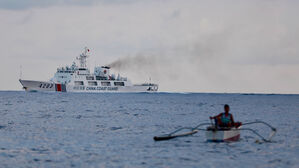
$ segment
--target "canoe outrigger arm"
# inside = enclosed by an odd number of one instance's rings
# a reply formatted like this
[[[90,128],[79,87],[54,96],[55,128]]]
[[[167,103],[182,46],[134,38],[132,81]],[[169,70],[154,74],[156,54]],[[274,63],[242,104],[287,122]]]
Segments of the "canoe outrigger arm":
[[[262,136],[256,131],[252,129],[248,128],[242,128],[239,130],[247,130],[252,132],[261,138],[262,138],[263,141],[267,142],[271,142],[272,136],[273,138],[276,133],[277,131],[278,130],[269,124],[263,121],[261,121],[257,120],[257,121],[245,123],[241,125],[245,125],[256,124],[258,123],[263,124],[269,127],[269,129],[270,127],[272,131],[269,136],[268,139],[267,139]]]
[[[183,127],[176,130],[168,134],[163,135],[159,136],[155,136],[153,139],[156,141],[166,140],[173,139],[173,138],[187,136],[192,135],[196,133],[200,130],[206,130],[204,129],[199,129],[199,127],[206,125],[210,125],[210,123],[203,123],[201,124],[200,124],[195,127]],[[180,134],[175,134],[183,130],[184,130],[189,128],[190,132],[188,132]]]

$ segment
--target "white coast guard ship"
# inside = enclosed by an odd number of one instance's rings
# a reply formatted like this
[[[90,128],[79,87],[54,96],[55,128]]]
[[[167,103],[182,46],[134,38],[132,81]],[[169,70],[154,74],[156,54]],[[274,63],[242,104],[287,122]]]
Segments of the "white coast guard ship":
[[[80,66],[77,66],[75,62],[69,67],[69,66],[58,68],[53,78],[49,81],[43,81],[25,80],[21,79],[19,80],[23,87],[27,91],[46,91],[69,92],[154,92],[158,90],[158,85],[152,83],[136,84],[132,84],[126,77],[122,77],[118,74],[119,75],[110,74],[110,67],[106,66],[96,67],[94,69],[94,73],[91,73],[86,64],[86,60],[88,56],[89,49],[85,46],[84,52],[78,57],[75,59],[79,60]]]

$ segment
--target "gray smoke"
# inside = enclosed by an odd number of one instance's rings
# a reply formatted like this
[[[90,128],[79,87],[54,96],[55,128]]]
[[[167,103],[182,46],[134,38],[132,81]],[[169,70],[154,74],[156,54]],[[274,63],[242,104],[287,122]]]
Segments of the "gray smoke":
[[[129,56],[121,58],[107,65],[108,66],[112,68],[118,70],[116,71],[120,71],[124,70],[125,71],[131,69],[136,69],[143,68],[147,67],[148,68],[152,66],[156,66],[156,58],[155,56],[151,56],[142,54],[138,54],[134,56]]]
[[[169,83],[176,82],[180,82],[186,80],[196,80],[196,76],[200,77],[203,72],[207,72],[211,73],[209,69],[212,68],[214,73],[218,71],[214,67],[214,65],[218,65],[218,62],[222,60],[223,57],[225,57],[224,52],[226,48],[228,36],[231,33],[225,32],[206,36],[202,36],[195,42],[189,44],[179,45],[173,47],[141,52],[132,56],[128,56],[120,58],[108,64],[112,69],[129,75],[130,76],[134,76],[138,79],[148,79],[148,77],[151,77],[158,82],[162,82],[167,80]],[[216,62],[212,64],[209,62],[216,60]]]
[[[298,55],[299,23],[295,17],[297,12],[298,2],[284,1],[244,1],[236,3],[235,1],[228,1],[231,3],[208,3],[208,8],[202,7],[205,5],[195,5],[193,12],[189,12],[191,8],[190,6],[184,10],[176,10],[162,25],[163,31],[157,31],[156,41],[162,41],[161,44],[154,45],[150,51],[140,51],[141,54],[131,54],[134,56],[123,57],[110,64],[119,69],[119,71],[123,72],[134,81],[147,79],[150,76],[155,81],[160,84],[162,90],[183,91],[191,91],[238,92],[242,91],[249,92],[288,92],[290,87],[296,87],[299,81],[295,74],[298,69],[299,59]]]

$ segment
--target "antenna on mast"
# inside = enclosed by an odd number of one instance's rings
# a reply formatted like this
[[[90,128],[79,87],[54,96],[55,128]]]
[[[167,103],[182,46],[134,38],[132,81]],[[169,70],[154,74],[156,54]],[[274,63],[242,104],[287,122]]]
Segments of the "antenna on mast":
[[[80,67],[85,68],[88,66],[86,64],[87,60],[86,62],[87,57],[88,57],[90,56],[86,54],[90,51],[86,46],[84,49],[84,51],[81,55],[80,53],[80,56],[75,59],[79,60],[80,64]]]

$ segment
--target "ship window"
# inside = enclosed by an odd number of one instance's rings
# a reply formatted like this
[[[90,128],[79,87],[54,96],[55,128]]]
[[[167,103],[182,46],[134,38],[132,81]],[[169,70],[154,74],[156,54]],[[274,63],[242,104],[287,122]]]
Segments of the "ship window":
[[[95,81],[88,81],[88,85],[91,86],[97,86],[97,82]]]
[[[107,80],[107,77],[100,76],[96,76],[96,80]]]
[[[124,86],[124,82],[114,82],[114,85],[117,86]]]
[[[83,81],[75,81],[75,85],[77,86],[82,85],[84,85]]]
[[[111,83],[109,82],[101,82],[101,85],[104,86],[111,86]]]
[[[94,76],[86,76],[86,80],[94,80]]]

